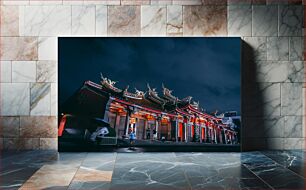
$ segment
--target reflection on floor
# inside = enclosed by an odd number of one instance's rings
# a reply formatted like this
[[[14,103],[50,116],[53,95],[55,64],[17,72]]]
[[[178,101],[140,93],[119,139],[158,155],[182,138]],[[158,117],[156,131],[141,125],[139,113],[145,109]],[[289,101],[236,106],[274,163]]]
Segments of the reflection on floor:
[[[304,189],[305,172],[304,174],[305,155],[305,151],[270,151],[238,153],[121,153],[61,153],[46,151],[30,151],[26,152],[1,152],[0,179],[0,189],[45,189],[49,190],[70,189],[109,189],[113,190],[118,189],[124,189],[128,190],[133,189],[156,189],[160,190],[167,189],[274,189]]]

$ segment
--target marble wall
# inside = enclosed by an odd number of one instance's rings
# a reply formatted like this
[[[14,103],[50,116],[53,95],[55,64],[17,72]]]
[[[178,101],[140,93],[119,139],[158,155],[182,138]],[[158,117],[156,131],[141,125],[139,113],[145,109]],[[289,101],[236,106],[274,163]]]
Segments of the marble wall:
[[[242,40],[242,107],[243,123],[242,140],[244,150],[257,149],[303,149],[305,138],[303,96],[304,92],[303,27],[304,18],[302,0],[148,0],[1,0],[0,11],[1,15],[0,40],[1,79],[0,88],[0,149],[57,149],[57,36],[206,36],[239,36]]]

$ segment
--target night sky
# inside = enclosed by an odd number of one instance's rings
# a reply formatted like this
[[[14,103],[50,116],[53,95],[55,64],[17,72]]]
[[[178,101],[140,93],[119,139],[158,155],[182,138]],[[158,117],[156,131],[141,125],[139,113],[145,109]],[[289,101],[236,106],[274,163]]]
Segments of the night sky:
[[[240,38],[199,38],[161,38],[119,38],[99,37],[95,38],[87,37],[59,37],[59,102],[62,103],[78,89],[81,87],[84,81],[89,80],[98,83],[100,82],[100,71],[106,77],[117,82],[116,87],[123,88],[130,85],[129,91],[134,92],[134,86],[139,90],[146,91],[146,84],[149,83],[152,88],[156,88],[160,95],[162,92],[162,82],[168,88],[173,90],[173,94],[181,99],[187,96],[192,96],[194,101],[200,101],[200,106],[209,112],[217,110],[222,111],[227,111],[234,110],[240,112],[240,92],[241,88],[240,75]]]

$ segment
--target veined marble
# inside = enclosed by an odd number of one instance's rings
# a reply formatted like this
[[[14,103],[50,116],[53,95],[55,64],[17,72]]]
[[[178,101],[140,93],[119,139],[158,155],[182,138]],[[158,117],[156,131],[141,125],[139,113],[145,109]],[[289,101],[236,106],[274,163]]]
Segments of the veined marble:
[[[57,99],[58,101],[57,84],[55,83],[51,83],[51,116],[57,116],[58,114],[58,103]]]
[[[108,35],[114,36],[118,36],[122,35],[127,36],[133,36],[140,35],[140,6],[108,6]],[[117,16],[112,16],[115,15]]]
[[[56,138],[40,138],[40,149],[43,150],[56,150],[58,146],[58,139]]]
[[[30,0],[30,5],[61,5],[63,4],[63,0]]]
[[[245,113],[245,116],[263,116],[267,117],[272,116],[280,116],[281,110],[281,96],[280,83],[248,83],[248,84],[244,90],[243,102],[242,107],[243,113]]]
[[[0,31],[1,36],[18,36],[19,32],[19,11],[18,6],[1,6],[0,9],[1,26]]]
[[[45,138],[57,138],[58,133],[57,124],[57,118],[53,116],[22,116],[24,117],[20,117],[20,137],[29,138],[40,138],[38,137]]]
[[[14,116],[25,115],[29,115],[30,105],[30,91],[29,84],[27,83],[1,83],[1,92],[0,90],[1,95],[0,99],[1,105],[1,115],[4,116]]]
[[[63,5],[83,5],[84,4],[84,0],[61,0],[63,1]]]
[[[290,43],[289,48],[290,46],[289,53],[289,60],[296,61],[300,61],[304,60],[303,49],[304,51],[304,46],[303,41],[304,43],[304,38],[302,37],[290,37],[289,42]]]
[[[278,36],[278,6],[276,5],[254,5],[253,7],[253,11],[252,30],[252,36]]]
[[[12,64],[12,82],[35,82],[36,80],[36,61],[13,61]]]
[[[30,100],[30,115],[40,116],[41,115],[50,116],[51,112],[51,87],[50,83],[32,83],[30,87],[31,88],[30,91],[31,95]]]
[[[71,35],[71,6],[62,6],[51,5],[49,6],[24,6],[24,15],[20,15],[20,17],[24,16],[24,23],[23,28],[25,36],[50,36],[67,35]]]
[[[202,0],[191,0],[185,1],[187,0],[172,0],[172,4],[175,5],[202,5]]]
[[[167,35],[174,36],[182,36],[183,34],[183,7],[179,5],[174,5],[170,6],[167,6]]]
[[[0,60],[37,60],[38,57],[37,52],[37,38],[35,37],[1,37],[0,40],[0,45],[1,49]]]
[[[58,44],[58,38],[56,37],[39,37],[38,40],[38,59],[41,60],[58,60],[57,54]]]
[[[303,83],[282,83],[281,86],[281,103],[282,101],[281,108],[281,114],[284,115],[302,115],[303,111],[302,109],[303,101],[303,88],[302,90]]]
[[[303,82],[304,70],[304,63],[301,61],[258,61],[256,67],[256,81],[259,82]]]
[[[227,14],[227,7],[225,6],[184,6],[183,17],[183,31],[184,35],[188,36],[192,35],[199,36],[218,36],[223,35],[223,36],[227,35],[227,20],[226,22]]]
[[[252,22],[252,6],[250,5],[231,5],[229,6],[228,7],[228,22],[227,27],[228,25],[228,35],[231,36],[251,36]]]
[[[166,34],[166,6],[142,6],[141,9],[141,35],[146,36],[150,35],[165,36]]]
[[[172,5],[172,1],[174,0],[151,0],[151,5]]]
[[[55,61],[37,61],[37,82],[57,82],[57,62]]]
[[[4,138],[4,149],[7,150],[35,150],[39,149],[39,138]]]
[[[284,141],[284,150],[294,150],[305,149],[305,138],[285,138]]]
[[[72,35],[94,35],[95,33],[95,21],[96,17],[95,14],[96,14],[95,10],[95,6],[91,5],[87,5],[89,6],[72,6]]]
[[[149,5],[151,0],[121,0],[121,5]]]
[[[280,5],[279,8],[279,36],[302,36],[303,30],[302,32],[303,26],[303,6],[297,5]]]
[[[303,116],[285,116],[285,127],[284,136],[287,138],[302,138],[304,136],[303,129]]]
[[[1,74],[0,72],[0,82],[2,83],[7,82],[11,82],[12,80],[12,74],[11,76],[12,72],[11,73],[12,69],[11,61],[0,61],[0,68],[1,66],[0,70]]]
[[[2,3],[4,5],[29,5],[30,0],[2,0],[2,2],[0,4]]]
[[[107,6],[101,5],[96,5],[96,12],[95,31],[96,29],[95,34],[97,35],[101,35],[106,36],[107,34]]]
[[[83,0],[85,5],[120,5],[121,1],[122,0]]]
[[[19,135],[19,117],[0,117],[0,130],[1,134],[0,136],[6,138],[14,137],[18,137]]]
[[[287,37],[268,37],[267,40],[267,60],[288,61],[289,59],[289,38]]]
[[[266,37],[243,37],[244,41],[247,43],[250,48],[252,52],[248,52],[248,54],[242,56],[246,57],[246,60],[250,60],[250,61],[254,62],[254,61],[267,60],[267,41]]]

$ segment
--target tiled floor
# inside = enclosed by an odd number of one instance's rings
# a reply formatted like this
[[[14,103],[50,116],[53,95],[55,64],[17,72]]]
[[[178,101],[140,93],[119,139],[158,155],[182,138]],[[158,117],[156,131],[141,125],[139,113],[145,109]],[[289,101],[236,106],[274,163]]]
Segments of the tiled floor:
[[[304,174],[305,152],[301,151],[272,151],[237,153],[59,153],[47,151],[29,151],[27,152],[2,152],[1,156],[0,185],[0,189],[44,189],[48,190],[55,189],[70,189],[74,190],[79,189],[123,189],[127,190],[132,189],[154,189],[158,190],[171,189],[254,189],[304,189],[305,173]]]

